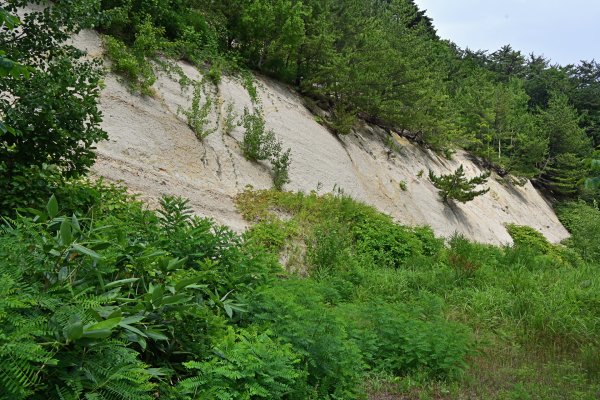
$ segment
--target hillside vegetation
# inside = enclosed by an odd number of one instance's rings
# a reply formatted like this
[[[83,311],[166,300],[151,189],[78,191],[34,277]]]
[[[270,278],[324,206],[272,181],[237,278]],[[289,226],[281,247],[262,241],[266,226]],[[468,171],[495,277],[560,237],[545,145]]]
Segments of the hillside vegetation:
[[[522,54],[508,45],[492,53],[459,49],[454,43],[438,39],[430,19],[409,0],[246,0],[242,1],[182,0],[155,3],[112,0],[101,3],[104,14],[100,29],[109,35],[108,46],[116,60],[116,68],[127,75],[144,91],[154,80],[147,60],[159,53],[184,59],[208,70],[208,76],[218,81],[221,73],[250,68],[292,84],[330,112],[329,124],[336,133],[348,133],[357,117],[397,130],[436,149],[449,151],[457,147],[465,148],[486,160],[500,171],[532,178],[558,196],[576,196],[578,184],[589,176],[593,148],[600,143],[600,66],[594,60],[561,67],[540,56]]]
[[[598,207],[598,115],[599,65],[593,61],[562,67],[538,57],[526,58],[508,46],[491,54],[462,50],[437,38],[431,21],[409,1],[358,0],[126,1],[66,0],[16,15],[30,1],[10,0],[0,10],[0,398],[69,400],[200,399],[597,399],[600,395],[600,211]],[[338,135],[350,132],[357,117],[366,119],[449,155],[458,146],[470,150],[498,171],[532,178],[563,201],[556,210],[573,237],[561,245],[550,244],[540,233],[526,226],[507,226],[515,244],[501,247],[473,243],[458,235],[444,242],[427,227],[408,228],[345,195],[246,190],[237,197],[237,207],[251,226],[243,235],[193,215],[185,199],[165,196],[156,211],[150,211],[119,187],[85,179],[95,157],[94,145],[108,136],[99,127],[98,99],[103,81],[99,63],[65,43],[70,35],[88,27],[103,31],[112,66],[136,90],[151,97],[157,67],[178,74],[169,60],[183,59],[195,64],[214,84],[224,73],[245,76],[249,94],[255,93],[250,68],[295,85],[324,112],[325,123]],[[247,111],[241,121],[249,135],[243,145],[249,159],[270,160],[278,190],[286,183],[289,154],[265,128],[260,113]],[[211,133],[203,125],[202,91],[207,82],[196,83],[195,100],[183,113],[199,141]],[[461,186],[459,200],[468,198]]]

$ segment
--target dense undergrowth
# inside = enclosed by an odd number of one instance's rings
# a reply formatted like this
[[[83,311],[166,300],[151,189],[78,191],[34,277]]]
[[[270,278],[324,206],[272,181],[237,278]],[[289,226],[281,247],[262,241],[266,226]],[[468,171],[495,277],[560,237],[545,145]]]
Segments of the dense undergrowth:
[[[191,216],[184,200],[165,197],[158,212],[148,211],[117,187],[82,182],[67,184],[42,210],[21,210],[16,218],[5,219],[0,232],[0,391],[6,399],[210,399],[349,399],[392,394],[449,398],[479,398],[594,399],[600,394],[600,370],[597,363],[600,327],[598,256],[582,248],[552,245],[530,228],[511,226],[515,245],[502,248],[472,243],[457,235],[446,244],[427,228],[408,228],[394,223],[391,218],[344,195],[295,194],[276,191],[246,191],[238,197],[238,207],[253,226],[243,237],[204,219]],[[577,232],[583,205],[574,205],[565,212]]]
[[[280,256],[286,268],[303,277],[279,282],[281,297],[295,297],[295,287],[303,287],[302,292],[311,293],[313,287],[327,288],[324,302],[347,318],[347,328],[367,361],[373,399],[378,392],[438,398],[559,399],[593,399],[599,395],[598,334],[600,330],[598,260],[586,247],[552,245],[533,229],[510,225],[509,230],[515,241],[515,245],[502,247],[472,243],[459,236],[451,238],[446,246],[426,228],[408,228],[396,224],[388,217],[343,195],[324,195],[248,190],[238,198],[239,210],[254,224],[247,234],[248,239],[262,244]],[[594,212],[593,208],[580,204],[566,207],[562,215],[574,221]],[[570,227],[576,235],[590,233],[584,221],[575,221]],[[363,329],[376,326],[381,336],[370,344],[379,348],[374,352],[368,346],[373,333]],[[398,345],[406,353],[399,358],[391,355]],[[407,360],[417,361],[409,368],[398,368]],[[394,339],[391,349],[380,337]],[[411,314],[416,320],[404,319]],[[588,224],[600,222],[597,217]],[[378,360],[370,366],[369,360]]]

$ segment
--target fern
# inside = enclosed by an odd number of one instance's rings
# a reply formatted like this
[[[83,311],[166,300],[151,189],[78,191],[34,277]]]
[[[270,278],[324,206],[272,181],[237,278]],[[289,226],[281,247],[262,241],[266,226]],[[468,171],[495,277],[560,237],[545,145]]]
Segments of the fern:
[[[43,328],[46,322],[43,316],[38,315],[36,300],[28,293],[30,289],[20,279],[16,279],[0,271],[0,392],[8,394],[14,399],[26,399],[40,383],[41,379],[39,372],[45,365],[50,365],[55,363],[53,356],[37,343],[37,337],[44,333]],[[13,271],[12,276],[16,275],[18,271]]]
[[[183,364],[190,370],[197,371],[198,375],[184,380],[179,385],[179,390],[189,398],[194,399],[215,398],[222,399],[282,399],[294,392],[297,380],[302,377],[302,373],[296,368],[300,358],[292,350],[290,345],[281,344],[271,339],[269,331],[261,334],[250,331],[242,331],[236,334],[231,328],[220,344],[221,350],[215,349],[215,356],[205,362],[190,362]]]

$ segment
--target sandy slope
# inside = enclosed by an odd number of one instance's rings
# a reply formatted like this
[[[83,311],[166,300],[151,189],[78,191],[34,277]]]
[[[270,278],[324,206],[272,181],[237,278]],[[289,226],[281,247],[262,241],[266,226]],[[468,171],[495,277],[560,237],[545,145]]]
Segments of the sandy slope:
[[[547,203],[529,183],[522,187],[507,187],[492,179],[489,192],[469,203],[451,208],[440,202],[436,190],[427,179],[427,170],[431,169],[437,173],[449,173],[462,163],[470,176],[482,172],[464,153],[458,153],[451,162],[415,146],[400,137],[395,138],[401,151],[391,153],[384,143],[385,131],[365,124],[349,136],[338,138],[319,125],[298,96],[286,87],[270,80],[258,78],[259,94],[269,129],[273,129],[286,148],[292,148],[291,183],[285,187],[289,190],[311,191],[320,188],[321,192],[342,188],[346,193],[375,206],[403,223],[414,225],[429,224],[438,234],[446,236],[459,232],[480,242],[499,243],[511,242],[503,224],[512,223],[533,226],[555,243],[568,235]],[[233,203],[233,197],[247,185],[257,188],[271,187],[271,178],[268,165],[250,163],[243,158],[238,143],[243,136],[239,127],[229,136],[222,134],[222,121],[227,105],[232,104],[239,115],[245,107],[251,107],[251,101],[242,84],[234,79],[224,78],[214,96],[216,106],[211,119],[216,132],[207,137],[203,143],[197,140],[183,117],[177,115],[178,106],[189,107],[191,91],[184,92],[175,80],[162,75],[155,85],[156,96],[143,98],[129,92],[114,75],[108,74],[101,100],[101,108],[104,114],[103,128],[109,133],[110,140],[99,145],[95,173],[114,181],[120,180],[152,205],[163,194],[174,194],[187,197],[198,214],[207,216],[241,231],[245,226]],[[87,49],[91,56],[102,55],[101,41],[94,32],[85,32],[74,39],[77,46]],[[188,65],[180,63],[186,74],[195,80],[200,78],[198,72]],[[406,182],[407,190],[402,190],[400,182]],[[418,177],[420,171],[426,172],[422,177]]]

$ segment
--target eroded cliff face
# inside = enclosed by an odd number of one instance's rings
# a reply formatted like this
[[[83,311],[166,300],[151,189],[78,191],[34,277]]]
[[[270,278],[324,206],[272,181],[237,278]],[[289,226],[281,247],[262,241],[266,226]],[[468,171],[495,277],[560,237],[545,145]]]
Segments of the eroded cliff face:
[[[450,161],[396,136],[394,151],[386,143],[387,134],[379,128],[363,124],[350,135],[338,137],[316,122],[315,118],[304,106],[301,98],[290,89],[273,81],[257,77],[256,84],[267,127],[273,130],[285,149],[291,148],[292,156],[287,190],[308,192],[316,189],[322,193],[339,189],[355,198],[375,206],[405,225],[430,225],[437,234],[445,236],[458,232],[476,241],[499,244],[511,241],[504,225],[508,223],[532,226],[554,243],[569,236],[549,205],[529,182],[521,187],[503,185],[493,176],[489,181],[490,192],[468,203],[449,207],[440,201],[437,191],[426,177],[429,168],[437,174],[448,174],[463,164],[468,177],[483,173],[465,152],[459,152]],[[229,136],[224,131],[224,120],[229,104],[239,116],[245,107],[252,109],[253,104],[243,83],[233,78],[224,78],[211,95],[214,105],[207,128],[216,130],[201,142],[187,125],[185,117],[177,114],[178,108],[189,109],[193,90],[181,88],[176,77],[161,74],[154,87],[155,97],[142,97],[131,93],[113,74],[107,74],[101,100],[101,108],[104,114],[103,128],[109,133],[110,140],[98,145],[98,159],[93,172],[112,181],[121,181],[153,206],[162,194],[180,195],[190,199],[190,204],[199,215],[210,217],[237,230],[243,230],[246,225],[234,206],[234,197],[249,184],[257,189],[271,188],[272,182],[269,164],[245,161],[239,146],[243,136],[243,129],[237,126]],[[87,31],[74,38],[74,44],[88,51],[90,57],[102,57],[101,39],[93,32]],[[201,80],[199,72],[185,63],[178,64],[190,79]]]

